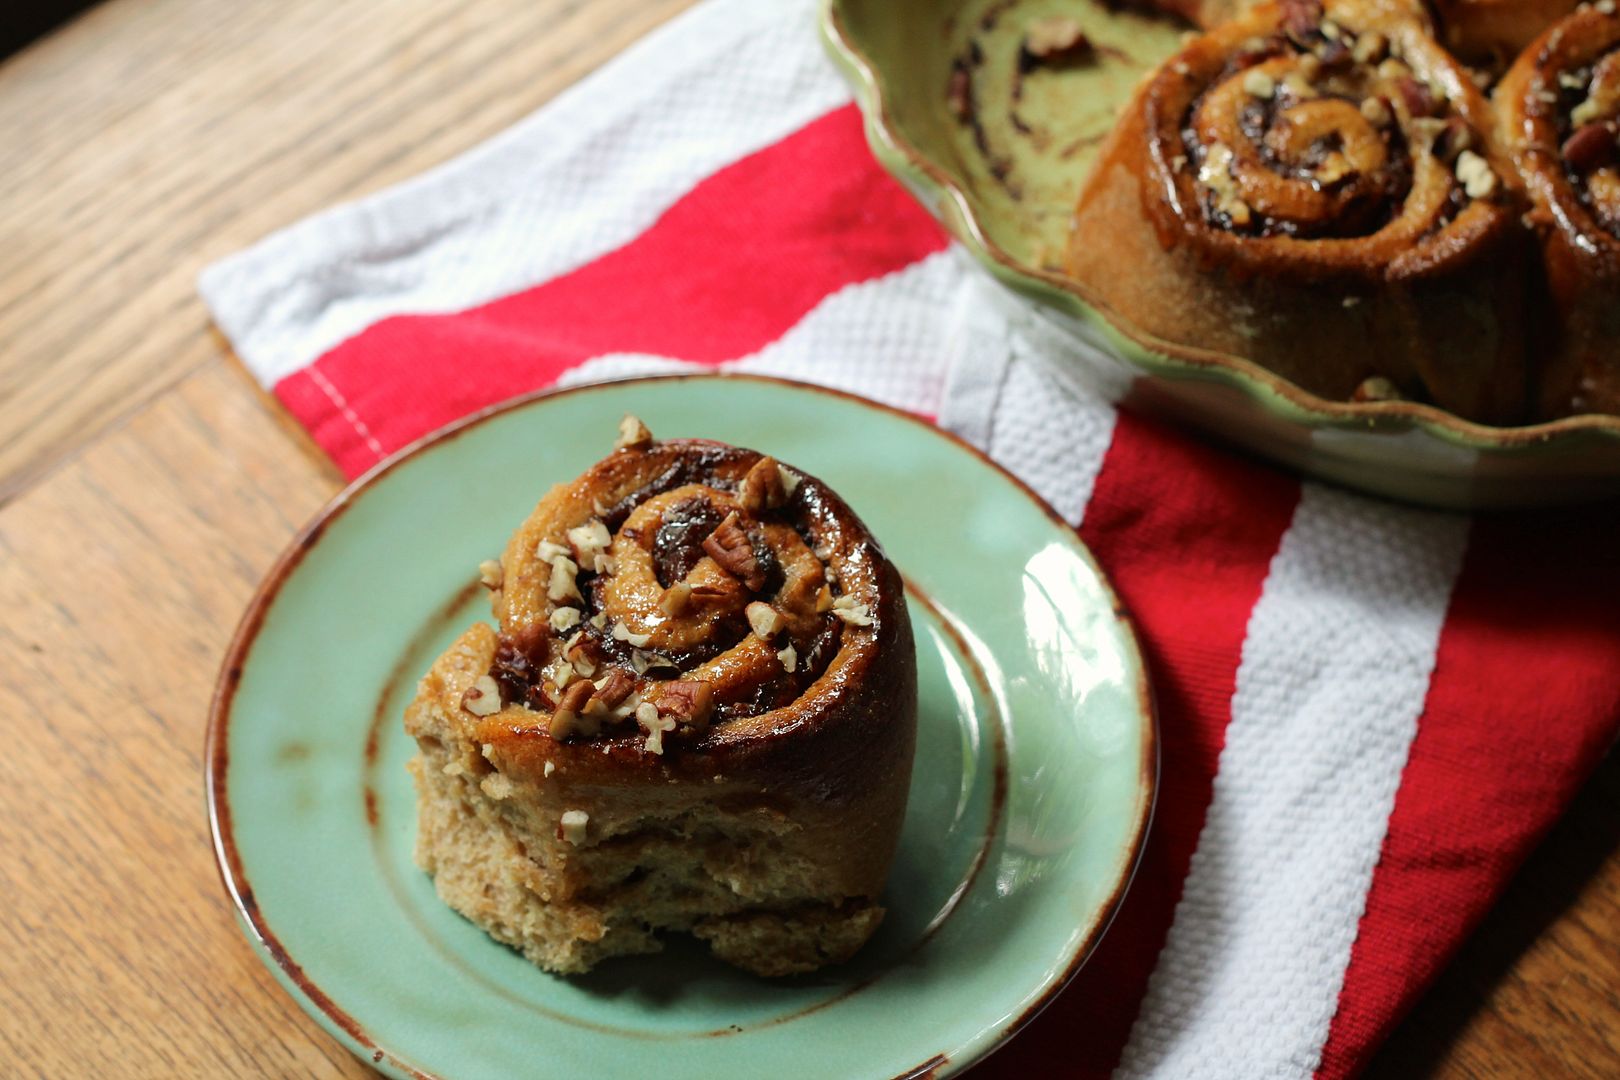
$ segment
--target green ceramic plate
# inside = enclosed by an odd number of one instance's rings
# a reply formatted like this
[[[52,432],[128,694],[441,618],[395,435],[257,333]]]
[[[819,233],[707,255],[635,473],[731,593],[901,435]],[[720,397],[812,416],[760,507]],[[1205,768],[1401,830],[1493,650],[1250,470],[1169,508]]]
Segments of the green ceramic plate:
[[[281,558],[250,607],[225,661],[211,715],[207,789],[218,859],[245,933],[299,1004],[355,1053],[393,1075],[461,1077],[754,1077],[790,1068],[796,1076],[879,1077],[959,1070],[990,1051],[1036,1013],[1078,968],[1101,935],[1131,876],[1153,800],[1157,758],[1150,695],[1129,623],[1078,537],[1033,494],[966,445],[907,415],[822,389],[757,378],[703,376],[612,383],[526,399],[474,417],[394,457],[335,499]],[[830,482],[862,515],[906,577],[920,656],[919,746],[910,806],[881,931],[851,964],[809,977],[765,982],[723,966],[679,939],[661,956],[610,961],[585,978],[548,976],[447,909],[411,859],[415,803],[400,715],[420,673],[467,622],[490,615],[474,576],[550,484],[574,476],[608,450],[623,413],[635,412],[658,434],[712,437],[763,449]]]
[[[832,54],[853,85],[874,153],[961,242],[985,269],[1026,303],[1027,311],[1066,330],[1076,346],[1056,358],[1115,393],[1122,382],[1129,404],[1205,430],[1294,468],[1372,492],[1428,504],[1460,508],[1524,506],[1620,495],[1620,417],[1590,415],[1515,429],[1477,425],[1428,405],[1407,402],[1356,404],[1325,400],[1240,357],[1152,339],[1108,312],[1077,283],[1057,271],[1074,204],[1100,145],[1139,79],[1179,49],[1183,26],[1099,0],[823,0],[822,30]],[[1016,76],[1019,48],[1030,21],[1057,13],[1076,18],[1097,47],[1095,62]],[[946,100],[954,62],[978,56],[973,123],[958,122]]]

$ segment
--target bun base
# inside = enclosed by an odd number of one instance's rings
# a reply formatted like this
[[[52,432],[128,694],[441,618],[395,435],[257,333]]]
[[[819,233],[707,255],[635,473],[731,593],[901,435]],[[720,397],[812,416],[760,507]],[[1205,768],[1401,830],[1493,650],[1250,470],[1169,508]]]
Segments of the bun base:
[[[406,713],[407,731],[418,740],[419,752],[409,764],[418,790],[419,822],[415,856],[446,904],[539,966],[558,974],[581,974],[608,957],[661,952],[660,933],[689,931],[725,962],[763,976],[794,975],[846,960],[868,940],[885,915],[875,898],[882,879],[853,886],[849,866],[867,861],[860,850],[840,850],[840,834],[860,847],[875,840],[891,851],[904,803],[886,795],[883,802],[894,806],[880,838],[868,838],[854,821],[845,827],[827,819],[827,809],[761,795],[745,775],[674,778],[640,771],[609,784],[579,756],[605,761],[607,756],[588,746],[560,743],[552,775],[497,768],[459,704],[464,689],[486,668],[494,632],[476,624],[434,664]],[[561,816],[572,809],[589,815],[583,836],[566,837]],[[877,809],[877,803],[856,804],[862,816]]]

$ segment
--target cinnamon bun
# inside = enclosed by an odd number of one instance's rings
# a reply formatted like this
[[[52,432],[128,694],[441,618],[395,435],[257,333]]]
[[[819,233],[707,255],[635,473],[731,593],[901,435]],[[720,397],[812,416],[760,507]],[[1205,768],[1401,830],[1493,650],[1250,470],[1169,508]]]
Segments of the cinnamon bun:
[[[1620,413],[1620,18],[1611,2],[1580,9],[1546,31],[1520,56],[1494,93],[1504,143],[1510,151],[1531,205],[1528,217],[1541,243],[1548,301],[1537,415],[1547,419],[1588,412]]]
[[[1210,351],[1247,358],[1316,394],[1337,400],[1395,396],[1426,401],[1478,422],[1514,423],[1526,414],[1528,391],[1523,345],[1524,265],[1517,195],[1501,178],[1511,167],[1495,145],[1489,108],[1469,74],[1436,43],[1423,10],[1396,0],[1295,0],[1264,5],[1197,38],[1145,80],[1128,106],[1078,200],[1065,263],[1083,291],[1159,348],[1191,358]]]
[[[549,971],[579,973],[608,956],[658,951],[663,931],[689,931],[723,960],[765,976],[807,971],[851,956],[884,916],[879,899],[895,851],[907,797],[916,729],[916,665],[901,577],[857,516],[827,485],[758,453],[702,439],[655,441],[639,422],[627,417],[617,449],[574,481],[551,489],[484,572],[499,627],[475,624],[433,664],[405,718],[420,751],[413,761],[420,811],[417,857],[448,904]]]

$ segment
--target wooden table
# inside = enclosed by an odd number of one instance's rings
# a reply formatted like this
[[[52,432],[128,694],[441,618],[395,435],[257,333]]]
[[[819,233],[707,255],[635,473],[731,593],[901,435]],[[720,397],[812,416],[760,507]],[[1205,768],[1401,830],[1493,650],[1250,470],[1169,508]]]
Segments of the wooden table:
[[[113,0],[0,67],[0,676],[0,887],[0,1074],[66,1076],[365,1075],[278,988],[236,929],[213,865],[201,788],[204,714],[218,659],[256,580],[297,527],[340,487],[340,475],[230,357],[192,287],[200,266],[314,210],[414,174],[507,126],[687,4],[688,0],[496,0],[461,4]],[[1611,760],[1443,981],[1386,1051],[1378,1070],[1425,1075],[1620,1076],[1620,764]]]

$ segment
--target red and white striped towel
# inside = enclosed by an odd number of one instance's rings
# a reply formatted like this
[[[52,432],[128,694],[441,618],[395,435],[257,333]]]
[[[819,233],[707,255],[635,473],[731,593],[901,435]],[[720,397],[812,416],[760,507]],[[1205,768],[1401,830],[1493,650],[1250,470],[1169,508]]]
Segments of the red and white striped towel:
[[[999,295],[871,157],[847,91],[819,50],[810,1],[709,0],[496,140],[412,182],[301,223],[207,270],[200,288],[242,358],[351,476],[425,432],[482,406],[540,386],[700,366],[778,374],[832,384],[940,419],[1024,477],[1078,526],[1139,622],[1162,706],[1162,795],[1142,866],[1124,908],[1093,960],[1045,1015],[982,1068],[987,1076],[1338,1077],[1353,1073],[1432,978],[1613,741],[1620,715],[1620,564],[1611,551],[1620,513],[1612,509],[1471,518],[1400,507],[1298,479],[1129,413],[1069,377],[1061,354],[1078,347]]]

